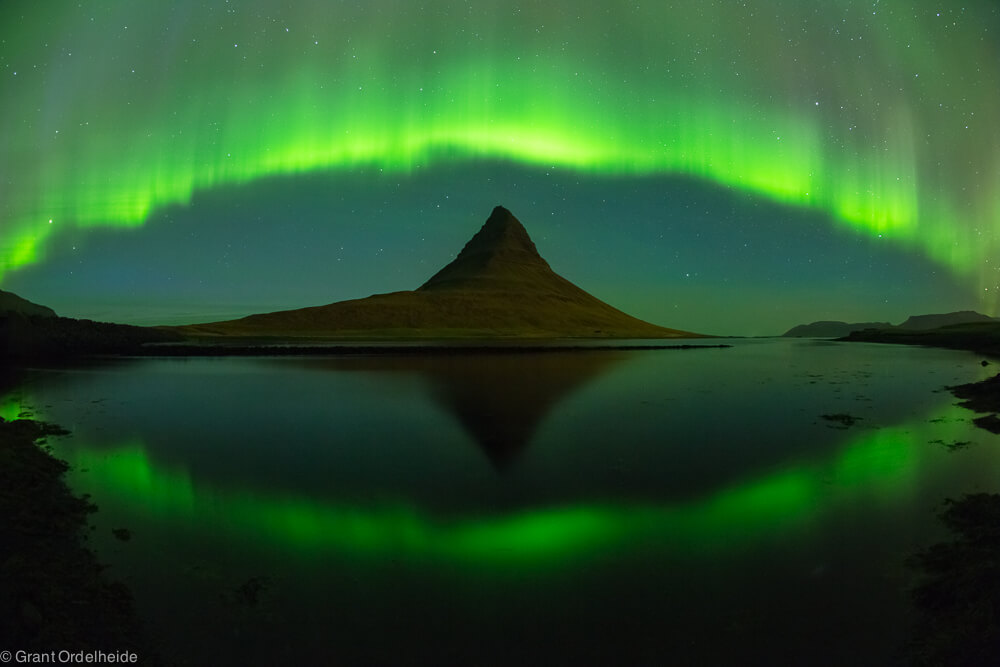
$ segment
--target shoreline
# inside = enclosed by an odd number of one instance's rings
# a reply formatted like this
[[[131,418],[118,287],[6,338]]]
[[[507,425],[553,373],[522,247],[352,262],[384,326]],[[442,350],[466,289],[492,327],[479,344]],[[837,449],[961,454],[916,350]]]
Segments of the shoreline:
[[[138,655],[141,665],[159,662],[145,642],[129,591],[124,585],[108,581],[93,552],[86,545],[85,529],[88,515],[97,509],[84,498],[73,497],[62,476],[69,467],[44,449],[44,438],[67,433],[58,427],[30,419],[0,420],[0,525],[12,526],[12,543],[0,543],[0,648],[43,652],[53,650],[130,651]],[[978,494],[947,501],[941,519],[958,539],[927,546],[909,558],[914,570],[922,575],[920,585],[913,590],[914,603],[925,616],[910,649],[913,664],[935,664],[982,649],[992,656],[993,643],[1000,629],[982,625],[976,614],[999,597],[990,597],[997,588],[996,574],[990,567],[1000,552],[996,526],[1000,516],[1000,494]],[[223,356],[505,354],[590,351],[727,348],[731,345],[683,345],[559,346],[316,346],[276,348],[267,346],[237,347],[224,351],[212,346],[197,346],[199,353],[182,352],[187,345],[167,345],[178,354],[141,353],[135,356]],[[962,406],[978,412],[1000,412],[1000,375],[979,382],[946,387],[956,397],[967,400]],[[964,627],[973,627],[984,636],[979,644],[962,635]],[[32,484],[27,480],[39,480],[38,497],[21,491]],[[976,577],[974,587],[966,583],[965,577]]]
[[[969,351],[978,354],[1000,360],[1000,326],[993,323],[972,323],[927,330],[869,329],[854,332],[834,340],[844,342],[866,342],[931,347]]]
[[[0,647],[11,652],[45,653],[53,651],[121,653],[130,651],[143,664],[160,664],[157,656],[149,648],[128,587],[105,576],[104,567],[86,543],[87,517],[98,509],[85,497],[76,497],[63,479],[69,465],[53,456],[45,447],[45,438],[69,433],[57,426],[29,419],[0,420],[0,525],[7,527],[0,549]]]
[[[920,613],[908,649],[909,663],[916,665],[994,665],[1000,658],[1000,621],[994,612],[1000,600],[1000,493],[976,492],[944,500],[937,519],[948,529],[951,539],[920,548],[909,560],[909,565],[920,579],[911,592],[912,603]],[[1000,373],[982,381],[945,387],[957,398],[965,399],[958,405],[982,416],[971,419],[975,427],[1000,435]]]
[[[478,355],[499,355],[623,351],[717,349],[732,348],[729,344],[698,345],[684,344],[678,345],[541,345],[535,344],[483,345],[474,343],[463,345],[448,344],[432,345],[421,343],[402,345],[395,343],[383,345],[344,345],[336,344],[324,345],[268,344],[257,345],[197,344],[180,343],[176,344],[149,345],[137,350],[131,350],[123,356],[159,357],[210,356],[433,356]]]

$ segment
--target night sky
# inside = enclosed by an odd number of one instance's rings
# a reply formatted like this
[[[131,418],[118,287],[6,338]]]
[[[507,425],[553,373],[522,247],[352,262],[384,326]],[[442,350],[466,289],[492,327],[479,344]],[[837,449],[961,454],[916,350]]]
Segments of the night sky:
[[[965,2],[808,0],[661,2],[301,2],[266,0],[45,0],[4,0],[0,10],[0,286],[69,316],[148,324],[204,321],[415,288],[455,255],[499,203],[519,217],[554,270],[616,307],[664,326],[721,334],[773,334],[818,319],[899,321],[912,314],[971,308],[996,315],[1000,285],[1000,5],[991,0]]]

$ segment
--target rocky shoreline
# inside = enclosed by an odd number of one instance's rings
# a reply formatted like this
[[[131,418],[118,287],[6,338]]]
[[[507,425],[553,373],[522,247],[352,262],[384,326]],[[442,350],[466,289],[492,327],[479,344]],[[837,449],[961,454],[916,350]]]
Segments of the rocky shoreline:
[[[957,499],[946,499],[939,518],[950,532],[953,539],[924,548],[912,557],[911,563],[921,579],[913,590],[913,601],[920,614],[908,655],[909,665],[937,665],[975,666],[996,665],[1000,659],[1000,616],[996,613],[1000,602],[1000,493],[972,493]],[[972,420],[975,425],[993,433],[1000,433],[1000,374],[983,381],[948,387],[955,396],[964,400],[960,406],[985,415]]]
[[[63,478],[69,465],[51,455],[45,446],[45,438],[67,433],[57,426],[27,419],[0,420],[0,525],[5,527],[0,553],[0,649],[33,653],[99,651],[106,653],[131,651],[141,664],[160,664],[146,641],[129,590],[122,584],[110,581],[92,551],[86,545],[87,517],[97,508],[86,499],[73,496]]]

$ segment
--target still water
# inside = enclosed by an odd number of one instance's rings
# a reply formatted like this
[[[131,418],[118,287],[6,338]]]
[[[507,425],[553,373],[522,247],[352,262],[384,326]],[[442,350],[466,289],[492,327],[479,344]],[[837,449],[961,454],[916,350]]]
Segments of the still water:
[[[554,352],[535,354],[263,358],[125,359],[73,367],[32,369],[0,405],[5,418],[24,411],[72,430],[53,449],[73,465],[69,484],[99,504],[90,541],[114,577],[127,583],[163,656],[173,664],[511,665],[516,664],[888,664],[904,643],[910,614],[906,590],[914,578],[905,561],[913,551],[945,536],[934,516],[944,498],[978,490],[1000,491],[1000,442],[978,428],[942,387],[992,375],[967,352],[804,340],[746,340],[728,349]]]

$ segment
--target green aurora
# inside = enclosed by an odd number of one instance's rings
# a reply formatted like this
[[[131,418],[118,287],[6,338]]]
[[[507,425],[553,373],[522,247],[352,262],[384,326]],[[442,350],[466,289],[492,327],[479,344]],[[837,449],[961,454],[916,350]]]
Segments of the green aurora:
[[[505,2],[433,2],[423,7],[404,2],[291,4],[257,1],[143,3],[109,0],[79,3],[61,2],[8,2],[0,8],[0,199],[0,277],[46,259],[46,243],[63,229],[142,226],[156,210],[189,203],[195,193],[276,176],[375,168],[403,176],[439,164],[497,160],[606,176],[679,174],[824,213],[840,225],[923,254],[974,286],[988,311],[997,304],[1000,215],[1000,69],[997,6],[983,0],[942,8],[940,4],[802,0],[631,5],[556,2],[518,8]]]
[[[930,433],[945,438],[966,413],[960,408],[949,406],[935,414],[936,422],[922,420],[863,433],[850,439],[829,459],[794,463],[687,500],[664,503],[597,502],[528,508],[496,515],[443,517],[408,503],[362,504],[301,496],[283,492],[205,485],[182,468],[163,467],[151,458],[141,440],[97,448],[75,439],[57,447],[59,455],[68,459],[77,472],[75,485],[121,511],[142,513],[141,522],[173,522],[200,527],[208,534],[231,530],[233,537],[267,543],[294,555],[331,555],[374,560],[399,557],[485,568],[565,566],[608,553],[658,545],[685,553],[724,552],[814,523],[840,502],[863,502],[874,508],[899,502],[918,489],[923,457],[919,453]]]

